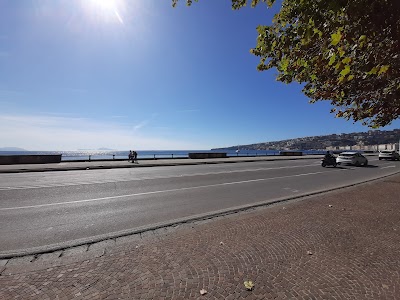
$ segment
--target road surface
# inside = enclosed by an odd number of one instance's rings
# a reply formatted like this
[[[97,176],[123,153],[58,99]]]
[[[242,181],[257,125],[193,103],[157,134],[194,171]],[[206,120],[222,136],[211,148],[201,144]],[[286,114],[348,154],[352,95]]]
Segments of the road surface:
[[[174,220],[260,202],[271,202],[279,198],[294,196],[356,183],[399,172],[400,162],[379,161],[377,157],[369,157],[369,167],[342,166],[322,168],[319,160],[310,160],[272,161],[224,164],[120,169],[4,174],[0,174],[0,253],[64,243],[76,240],[128,230]]]

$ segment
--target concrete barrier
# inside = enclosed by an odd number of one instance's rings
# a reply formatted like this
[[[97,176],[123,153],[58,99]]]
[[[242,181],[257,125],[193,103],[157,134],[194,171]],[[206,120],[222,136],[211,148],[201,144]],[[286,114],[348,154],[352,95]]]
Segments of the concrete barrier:
[[[280,151],[279,154],[283,156],[302,156],[303,154],[303,152],[299,151]]]
[[[60,163],[61,161],[61,154],[57,155],[0,155],[0,165],[26,164],[37,164],[56,163]]]
[[[203,153],[188,153],[189,158],[193,159],[197,159],[214,158],[227,158],[227,153],[223,153],[211,152],[209,153],[205,152]]]

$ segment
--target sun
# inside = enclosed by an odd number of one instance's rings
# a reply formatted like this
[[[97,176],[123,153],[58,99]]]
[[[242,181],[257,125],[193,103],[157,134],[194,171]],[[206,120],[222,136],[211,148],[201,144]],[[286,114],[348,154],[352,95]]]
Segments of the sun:
[[[114,0],[89,0],[91,1],[93,6],[98,6],[96,7],[103,11],[106,12],[112,12],[116,10],[116,1]]]
[[[120,11],[123,5],[123,0],[88,0],[90,1],[85,1],[87,5],[86,6],[86,10],[91,12],[90,13],[98,19],[105,21],[117,21],[122,24],[124,23],[119,11]]]

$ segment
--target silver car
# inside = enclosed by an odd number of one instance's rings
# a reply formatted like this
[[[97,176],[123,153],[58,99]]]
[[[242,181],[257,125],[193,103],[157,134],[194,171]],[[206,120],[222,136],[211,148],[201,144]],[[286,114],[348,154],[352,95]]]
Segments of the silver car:
[[[398,152],[389,150],[383,150],[379,152],[379,160],[385,159],[396,160],[400,160],[400,156]]]
[[[368,164],[368,159],[364,156],[361,154],[357,152],[344,152],[340,153],[336,160],[337,164],[349,164],[357,166],[367,166]]]

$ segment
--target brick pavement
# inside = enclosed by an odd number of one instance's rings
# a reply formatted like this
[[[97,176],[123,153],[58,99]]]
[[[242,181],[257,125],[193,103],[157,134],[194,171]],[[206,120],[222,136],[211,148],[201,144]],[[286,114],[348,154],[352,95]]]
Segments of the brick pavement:
[[[379,181],[301,200],[248,211],[215,219],[199,224],[189,224],[182,229],[170,230],[168,235],[151,235],[109,248],[99,256],[80,259],[76,257],[75,261],[60,260],[60,264],[49,267],[43,266],[31,271],[22,264],[15,268],[0,262],[0,299],[175,299],[400,299],[400,174]],[[246,280],[252,280],[255,285],[252,291],[247,291],[242,283]],[[200,289],[205,289],[208,294],[200,295]]]

